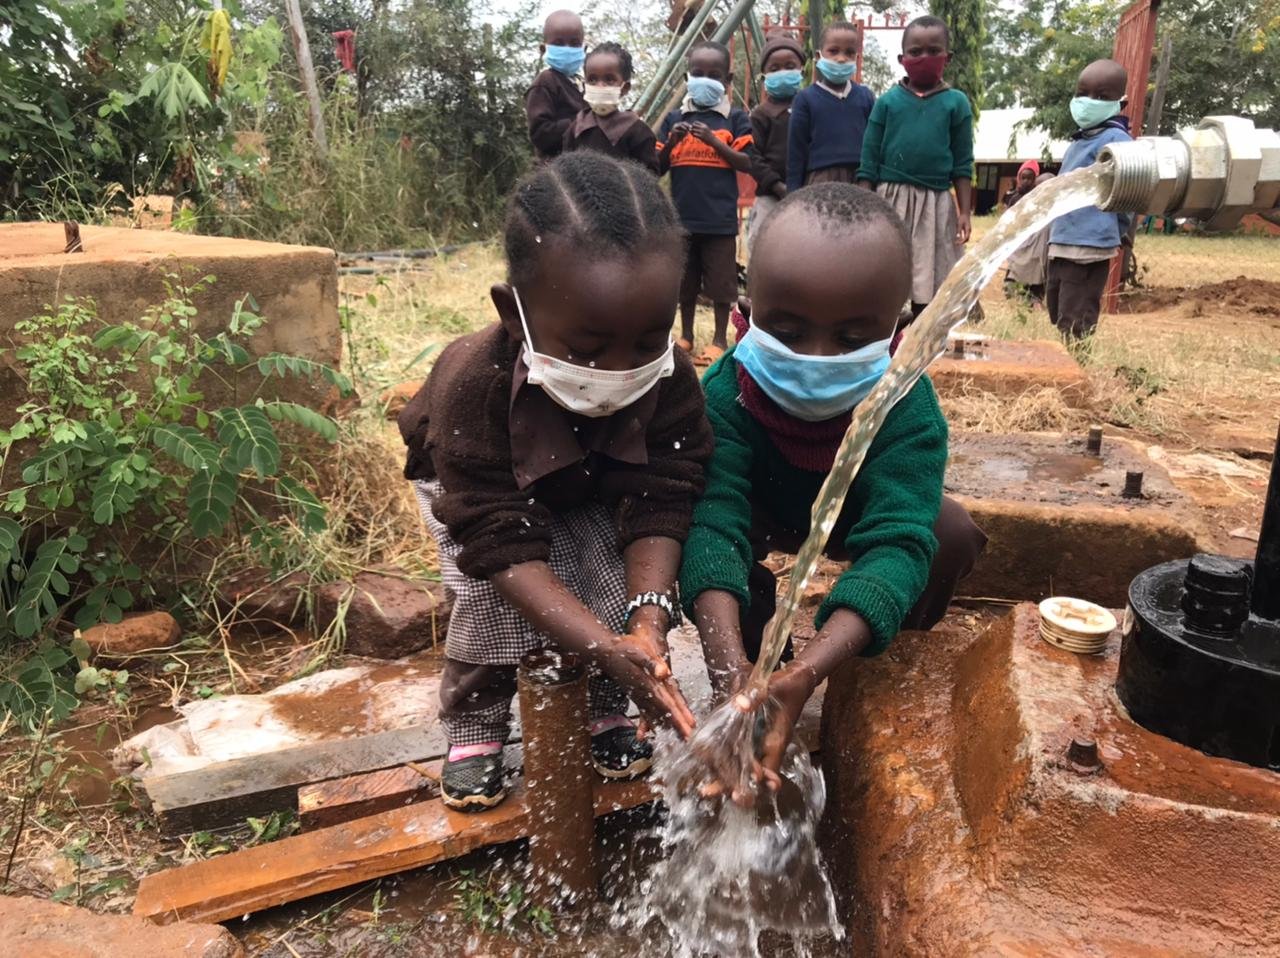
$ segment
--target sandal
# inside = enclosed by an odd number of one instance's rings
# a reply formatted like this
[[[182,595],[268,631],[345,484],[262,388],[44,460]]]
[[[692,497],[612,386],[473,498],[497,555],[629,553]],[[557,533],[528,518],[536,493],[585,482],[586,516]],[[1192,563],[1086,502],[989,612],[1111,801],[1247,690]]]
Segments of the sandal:
[[[701,350],[694,360],[694,365],[699,368],[710,366],[722,357],[726,351],[724,348],[709,344]]]
[[[675,345],[680,349],[692,355],[694,344],[690,340],[680,337],[675,340]]]

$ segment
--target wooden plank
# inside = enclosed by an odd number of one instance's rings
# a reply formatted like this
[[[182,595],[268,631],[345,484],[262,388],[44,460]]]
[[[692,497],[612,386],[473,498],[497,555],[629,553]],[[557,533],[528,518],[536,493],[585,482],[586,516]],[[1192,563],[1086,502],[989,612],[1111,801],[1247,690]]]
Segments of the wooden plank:
[[[224,921],[302,898],[463,855],[478,848],[527,837],[528,815],[522,784],[496,809],[478,814],[454,813],[435,800],[395,809],[346,823],[149,875],[139,884],[133,914],[164,924],[179,920]],[[599,783],[595,793],[596,816],[634,807],[657,799],[655,787],[647,778],[634,781]]]
[[[165,834],[240,823],[247,816],[265,814],[278,809],[296,810],[297,792],[300,785],[429,759],[428,733],[436,723],[376,733],[358,738],[314,743],[267,754],[248,756],[194,770],[142,778],[142,783]]]
[[[430,774],[438,779],[441,762],[414,763],[428,771],[428,778],[415,768],[407,766],[305,785],[299,789],[297,803],[301,827],[305,831],[349,821],[374,813],[432,798],[439,790],[428,788]],[[796,728],[796,737],[813,752],[818,751],[822,707],[826,686],[824,681],[806,704]],[[521,745],[511,744],[505,750],[504,761],[509,771],[521,768]]]
[[[417,763],[305,785],[297,790],[297,804],[299,821],[303,831],[315,830],[435,797],[438,793],[439,762],[426,766]],[[423,768],[431,768],[435,778],[423,774]]]

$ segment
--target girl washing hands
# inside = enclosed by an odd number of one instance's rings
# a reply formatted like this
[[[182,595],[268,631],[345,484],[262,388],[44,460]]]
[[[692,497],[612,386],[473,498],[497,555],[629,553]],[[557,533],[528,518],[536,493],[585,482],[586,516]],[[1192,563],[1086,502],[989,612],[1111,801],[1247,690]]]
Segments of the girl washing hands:
[[[706,373],[703,384],[716,447],[684,550],[680,579],[682,600],[699,628],[714,692],[722,700],[743,689],[776,603],[776,582],[760,560],[774,550],[794,553],[809,532],[810,508],[831,466],[853,411],[889,367],[891,341],[911,285],[911,244],[903,222],[882,197],[852,185],[827,182],[789,194],[767,221],[756,241],[749,280],[751,326],[730,351]],[[851,563],[818,608],[817,635],[769,679],[768,694],[780,704],[763,735],[756,777],[776,789],[780,764],[803,706],[818,685],[844,661],[883,651],[901,628],[928,629],[941,619],[959,580],[971,569],[987,540],[960,506],[942,496],[948,430],[930,382],[923,377],[888,415],[851,487],[827,545],[828,556]],[[736,706],[749,711],[763,704],[738,695]]]
[[[681,550],[713,445],[694,368],[670,337],[683,270],[684,236],[674,210],[648,170],[592,151],[580,151],[539,167],[518,186],[511,200],[504,236],[509,277],[490,290],[499,322],[450,343],[398,422],[408,448],[406,478],[414,481],[426,523],[439,546],[442,576],[454,596],[440,690],[440,714],[450,746],[441,781],[443,802],[461,811],[493,807],[505,797],[501,751],[508,735],[516,665],[524,653],[549,644],[580,655],[592,666],[589,709],[592,763],[605,778],[631,777],[648,769],[652,749],[625,715],[629,696],[649,721],[668,721],[683,735],[694,720],[667,665],[665,637],[675,615],[674,590]]]

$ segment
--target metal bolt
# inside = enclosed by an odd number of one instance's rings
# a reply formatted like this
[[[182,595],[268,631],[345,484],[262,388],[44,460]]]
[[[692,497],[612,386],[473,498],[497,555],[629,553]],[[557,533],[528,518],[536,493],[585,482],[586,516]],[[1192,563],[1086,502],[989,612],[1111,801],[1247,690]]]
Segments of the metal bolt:
[[[1095,740],[1084,738],[1073,738],[1067,750],[1066,757],[1068,762],[1082,770],[1095,770],[1101,766],[1101,761]]]
[[[1086,450],[1090,455],[1097,456],[1101,456],[1101,450],[1103,431],[1101,426],[1091,426],[1088,431],[1087,439]]]
[[[1144,475],[1142,471],[1126,471],[1125,484],[1121,495],[1126,498],[1141,498],[1143,494],[1142,488]]]

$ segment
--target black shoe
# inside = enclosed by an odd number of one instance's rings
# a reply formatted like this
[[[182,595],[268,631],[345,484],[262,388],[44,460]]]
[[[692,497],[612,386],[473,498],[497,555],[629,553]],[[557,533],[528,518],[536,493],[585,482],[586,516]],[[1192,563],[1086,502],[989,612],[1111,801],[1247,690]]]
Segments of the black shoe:
[[[648,740],[637,740],[635,727],[629,725],[616,727],[592,736],[591,741],[592,763],[598,773],[606,779],[620,779],[635,778],[647,772],[652,764],[652,747]]]
[[[446,760],[441,777],[441,797],[444,804],[451,809],[466,812],[482,811],[494,807],[502,802],[506,796],[502,755],[500,751],[494,754],[473,756],[455,761]]]

